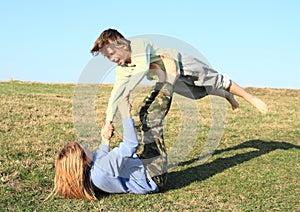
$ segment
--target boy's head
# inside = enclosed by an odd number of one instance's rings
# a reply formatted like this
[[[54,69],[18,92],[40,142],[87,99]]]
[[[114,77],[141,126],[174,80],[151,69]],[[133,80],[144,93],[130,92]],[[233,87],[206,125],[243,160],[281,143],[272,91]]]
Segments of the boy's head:
[[[66,198],[85,199],[94,200],[96,199],[92,188],[91,181],[89,175],[90,162],[88,157],[83,147],[79,143],[75,142],[68,142],[59,152],[56,159],[55,166],[56,170],[55,177],[55,182],[54,194],[59,194]]]
[[[124,36],[116,30],[114,29],[108,29],[104,31],[103,31],[100,35],[96,40],[92,49],[91,48],[91,53],[95,56],[101,53],[105,56],[111,61],[119,64],[120,65],[118,62],[122,63],[123,57],[128,57],[128,53],[130,52],[130,41],[124,38]]]

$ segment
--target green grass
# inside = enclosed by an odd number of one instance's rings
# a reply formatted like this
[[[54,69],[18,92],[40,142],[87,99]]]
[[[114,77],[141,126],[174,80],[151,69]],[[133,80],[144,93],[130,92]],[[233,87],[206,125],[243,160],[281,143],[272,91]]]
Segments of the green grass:
[[[242,109],[239,113],[232,112],[227,103],[225,126],[222,138],[214,154],[204,163],[198,160],[212,124],[209,97],[196,101],[199,111],[195,115],[200,117],[199,130],[194,136],[196,141],[191,150],[178,166],[171,169],[165,191],[161,193],[148,195],[119,194],[107,195],[95,202],[76,200],[69,200],[58,197],[43,203],[53,188],[54,169],[54,161],[57,151],[66,141],[78,139],[73,120],[73,97],[76,85],[70,84],[47,84],[16,82],[0,82],[0,89],[0,194],[0,211],[189,211],[299,211],[300,187],[299,151],[300,133],[300,90],[246,88],[249,92],[263,99],[269,106],[271,112],[267,115],[261,115],[251,106],[238,97]],[[181,126],[180,110],[175,100],[166,119],[165,139],[167,146],[171,147],[178,136]],[[111,85],[101,85],[95,99],[96,121],[99,128],[103,124],[105,111],[110,92]],[[134,109],[145,93],[141,93],[134,98]],[[117,134],[113,141],[113,147],[118,144],[121,135]]]

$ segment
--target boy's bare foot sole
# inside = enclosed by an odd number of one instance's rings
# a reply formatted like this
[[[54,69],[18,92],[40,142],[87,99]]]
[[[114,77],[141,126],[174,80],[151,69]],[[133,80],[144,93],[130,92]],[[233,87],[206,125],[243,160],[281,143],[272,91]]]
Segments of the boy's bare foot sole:
[[[263,101],[256,97],[254,97],[251,101],[250,103],[255,107],[263,114],[267,114],[268,112],[268,108],[267,106]]]

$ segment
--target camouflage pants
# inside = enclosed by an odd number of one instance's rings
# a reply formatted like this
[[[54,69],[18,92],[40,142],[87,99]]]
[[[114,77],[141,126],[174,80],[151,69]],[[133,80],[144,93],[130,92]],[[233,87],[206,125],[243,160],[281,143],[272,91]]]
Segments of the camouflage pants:
[[[155,88],[151,91],[150,95],[145,98],[142,104],[139,109],[139,116],[141,124],[141,134],[142,139],[141,144],[142,150],[139,156],[150,175],[154,181],[155,181],[161,191],[167,180],[167,164],[168,166],[167,157],[167,153],[164,141],[163,132],[163,120],[167,114],[170,108],[172,99],[173,89],[173,85],[166,83],[156,83]]]

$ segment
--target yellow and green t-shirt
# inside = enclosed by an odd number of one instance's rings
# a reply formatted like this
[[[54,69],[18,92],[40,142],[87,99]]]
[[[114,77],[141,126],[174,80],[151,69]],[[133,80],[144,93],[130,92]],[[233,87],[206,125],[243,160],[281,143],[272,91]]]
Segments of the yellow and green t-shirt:
[[[115,115],[117,111],[117,104],[119,99],[124,95],[126,95],[138,85],[146,75],[149,80],[155,79],[155,77],[149,73],[149,69],[150,63],[155,62],[160,66],[163,71],[165,71],[165,68],[161,59],[160,56],[163,55],[168,57],[174,59],[174,60],[179,70],[178,56],[179,58],[179,52],[173,49],[169,48],[161,48],[156,45],[150,41],[145,39],[138,38],[131,41],[130,45],[131,49],[131,64],[125,64],[121,66],[117,66],[115,70],[116,74],[116,78],[113,89],[110,96],[106,112],[106,121],[113,121]]]

